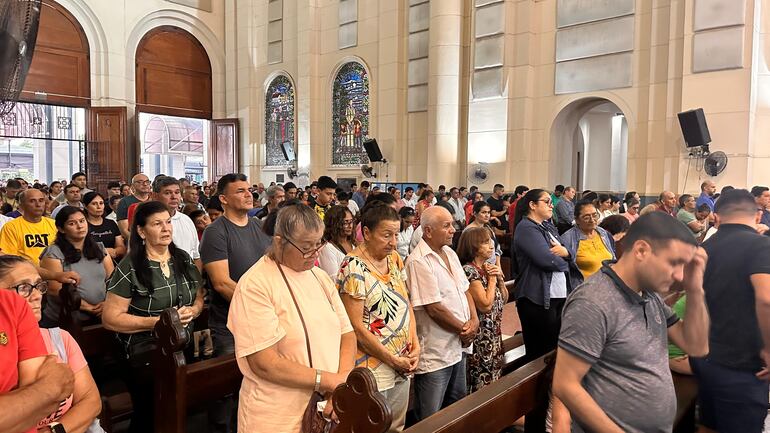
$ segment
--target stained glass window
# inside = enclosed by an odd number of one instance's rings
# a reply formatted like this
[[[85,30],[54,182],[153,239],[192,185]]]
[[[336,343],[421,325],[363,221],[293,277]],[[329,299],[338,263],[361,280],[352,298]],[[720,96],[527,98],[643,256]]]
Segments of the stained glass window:
[[[364,66],[356,62],[350,62],[342,66],[334,80],[332,100],[332,165],[347,166],[364,164],[370,162],[363,147],[363,141],[368,137],[369,125],[369,78]]]
[[[295,106],[294,89],[288,77],[280,75],[271,81],[267,89],[265,99],[266,166],[285,166],[289,165],[281,150],[282,143],[291,142],[293,147],[295,140],[294,120],[295,116]]]

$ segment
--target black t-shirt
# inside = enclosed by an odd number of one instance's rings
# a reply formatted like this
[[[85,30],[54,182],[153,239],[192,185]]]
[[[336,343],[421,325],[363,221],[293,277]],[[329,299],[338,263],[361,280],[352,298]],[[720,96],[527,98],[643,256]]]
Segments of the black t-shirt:
[[[200,244],[201,259],[204,266],[210,263],[227,259],[230,278],[236,283],[244,273],[265,254],[272,241],[270,237],[263,232],[261,222],[254,218],[249,218],[246,226],[240,227],[223,216],[219,218],[205,229]],[[229,308],[229,302],[212,287],[212,301],[209,313],[209,325],[221,328],[226,327]]]
[[[105,248],[115,248],[115,241],[116,237],[121,235],[118,227],[115,221],[104,218],[102,224],[97,226],[89,223],[89,232],[95,241],[102,243]]]
[[[752,227],[736,224],[722,224],[714,235],[702,244],[709,256],[704,277],[704,289],[711,322],[709,340],[710,351],[708,358],[716,363],[733,368],[757,372],[764,366],[760,355],[763,345],[755,308],[755,292],[750,280],[752,274],[770,274],[770,237],[759,235]]]
[[[505,210],[502,197],[499,200],[492,196],[487,198],[487,202],[489,205],[491,210],[499,212]],[[503,230],[507,230],[508,225],[507,222],[507,212],[502,215],[497,217],[500,221],[500,225],[497,224],[496,221],[492,220],[491,224],[499,229]]]

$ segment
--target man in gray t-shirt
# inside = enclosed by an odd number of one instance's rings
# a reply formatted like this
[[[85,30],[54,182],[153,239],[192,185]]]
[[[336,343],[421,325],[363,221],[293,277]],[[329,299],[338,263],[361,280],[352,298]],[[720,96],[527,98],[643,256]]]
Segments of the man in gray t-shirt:
[[[687,227],[664,214],[656,212],[640,217],[631,227],[623,241],[626,247],[623,255],[617,263],[605,266],[570,294],[564,307],[553,386],[554,393],[568,408],[573,418],[573,431],[655,433],[671,432],[676,411],[676,398],[668,363],[667,348],[668,338],[692,356],[704,356],[708,351],[708,314],[704,304],[703,279],[706,256]],[[658,294],[667,292],[677,282],[686,290],[688,304],[684,319],[680,321]]]

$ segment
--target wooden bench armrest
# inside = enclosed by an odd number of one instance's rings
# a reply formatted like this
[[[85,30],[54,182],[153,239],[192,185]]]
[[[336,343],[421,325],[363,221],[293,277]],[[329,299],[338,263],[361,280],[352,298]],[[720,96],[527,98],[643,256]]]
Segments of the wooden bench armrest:
[[[477,391],[405,430],[404,433],[463,433],[472,431],[477,432],[498,432],[510,426],[517,419],[533,410],[543,396],[543,392],[548,388],[551,377],[550,372],[554,363],[554,356],[552,352],[529,363],[512,373],[506,375]]]

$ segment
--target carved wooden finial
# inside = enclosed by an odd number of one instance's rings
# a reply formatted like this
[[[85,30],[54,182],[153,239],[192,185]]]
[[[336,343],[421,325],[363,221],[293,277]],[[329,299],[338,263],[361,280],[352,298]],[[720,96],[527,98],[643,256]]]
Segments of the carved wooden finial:
[[[346,383],[339,385],[335,391],[333,401],[335,411],[340,421],[334,433],[351,433],[355,432],[378,433],[385,433],[389,428],[392,421],[392,413],[383,396],[378,392],[376,382],[371,372],[365,368],[356,368],[349,374]]]
[[[175,308],[167,308],[161,314],[159,320],[156,324],[154,330],[155,335],[164,355],[168,355],[181,350],[186,346],[189,338],[188,334],[184,327],[181,323],[178,312]]]

